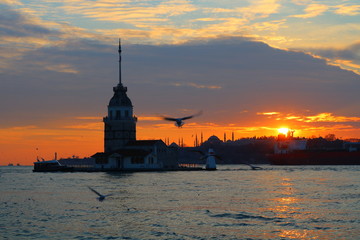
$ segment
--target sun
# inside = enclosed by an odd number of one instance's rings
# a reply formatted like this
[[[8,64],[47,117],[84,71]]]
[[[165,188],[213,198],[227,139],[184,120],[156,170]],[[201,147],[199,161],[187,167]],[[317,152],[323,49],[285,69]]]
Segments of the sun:
[[[287,128],[280,128],[279,127],[278,132],[282,134],[287,135],[287,134],[289,131],[289,129]]]

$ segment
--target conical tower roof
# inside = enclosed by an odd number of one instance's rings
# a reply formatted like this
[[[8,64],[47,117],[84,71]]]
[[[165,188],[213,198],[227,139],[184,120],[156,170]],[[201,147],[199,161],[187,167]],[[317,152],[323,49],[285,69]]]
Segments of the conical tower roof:
[[[117,84],[119,85],[113,88],[114,94],[112,98],[110,99],[109,103],[109,107],[120,107],[118,106],[127,107],[132,107],[132,103],[126,93],[128,89],[121,84]]]

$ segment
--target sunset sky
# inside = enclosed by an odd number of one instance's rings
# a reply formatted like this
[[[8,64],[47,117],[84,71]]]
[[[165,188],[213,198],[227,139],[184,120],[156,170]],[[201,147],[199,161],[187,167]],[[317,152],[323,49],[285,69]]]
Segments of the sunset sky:
[[[122,78],[134,106],[134,114],[138,116],[137,139],[166,139],[177,142],[182,137],[187,145],[193,145],[196,135],[204,134],[204,140],[214,134],[222,139],[225,132],[229,139],[234,131],[235,138],[277,135],[277,128],[286,127],[295,129],[295,136],[324,136],[330,133],[342,138],[360,138],[360,2],[356,0],[221,0],[193,1],[179,0],[159,1],[107,0],[0,0],[0,166],[10,163],[31,164],[39,156],[50,160],[56,151],[59,157],[79,156],[86,157],[103,150],[103,127],[102,119],[107,113],[107,105],[113,93],[112,88],[118,82],[118,38],[122,39]],[[204,114],[188,121],[180,130],[171,123],[158,119],[162,115],[180,117],[193,114],[201,110]]]

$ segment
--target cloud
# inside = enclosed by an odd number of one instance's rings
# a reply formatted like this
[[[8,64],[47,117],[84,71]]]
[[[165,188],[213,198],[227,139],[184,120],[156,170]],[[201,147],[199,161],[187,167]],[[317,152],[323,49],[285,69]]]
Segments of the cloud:
[[[268,116],[277,115],[281,114],[278,112],[263,112],[261,113],[257,113],[257,115],[263,115]]]
[[[265,22],[255,23],[251,25],[251,29],[252,28],[257,31],[270,31],[274,32],[279,30],[286,22],[286,20],[284,19],[280,20],[277,20]],[[280,37],[278,36],[277,36],[275,37]]]
[[[352,116],[342,116],[334,115],[334,113],[326,112],[319,113],[315,115],[310,115],[307,113],[305,113],[301,115],[292,114],[279,112],[265,112],[263,113],[257,113],[257,115],[272,116],[276,116],[278,121],[285,120],[293,120],[301,122],[311,123],[320,122],[336,123],[343,122],[349,122],[347,123],[354,122],[360,122],[360,117]]]
[[[76,74],[80,72],[78,71],[71,66],[72,65],[66,64],[60,64],[48,66],[47,67],[45,63],[45,69],[52,71],[65,73],[69,73]]]
[[[103,117],[95,116],[84,116],[82,117],[75,117],[75,119],[86,120],[100,120],[101,122],[102,118]]]
[[[344,5],[346,4],[340,5],[335,5],[311,3],[308,0],[308,3],[298,3],[298,5],[304,5],[308,6],[304,9],[304,14],[293,15],[290,17],[301,18],[311,18],[316,17],[323,14],[324,13],[328,10],[340,15],[353,16],[359,15],[360,13],[360,5]]]
[[[53,47],[61,47],[74,39],[91,39],[92,42],[97,39],[104,40],[104,37],[95,34],[89,33],[80,28],[74,27],[66,23],[59,23],[42,20],[25,8],[17,9],[12,8],[8,5],[1,5],[2,7],[0,17],[0,30],[1,34],[0,43],[0,49],[3,53],[0,58],[0,72],[10,68],[21,60],[30,52]],[[51,71],[71,73],[77,73],[77,70],[72,66],[64,62],[59,64],[51,65],[43,61],[34,62],[33,60],[28,63],[31,64],[36,65]]]
[[[308,50],[310,51],[321,57],[325,59],[331,64],[341,67],[345,69],[351,70],[360,75],[360,42],[358,42],[351,45],[341,49],[328,48],[318,49],[312,49]]]
[[[60,8],[68,14],[80,14],[85,17],[99,21],[116,22],[126,23],[139,28],[150,28],[155,24],[166,26],[178,24],[177,17],[184,16],[185,21],[192,21],[191,17],[188,13],[197,13],[197,15],[218,14],[231,14],[231,16],[223,16],[229,19],[240,16],[250,19],[265,18],[272,14],[277,13],[281,6],[278,0],[259,0],[251,1],[248,6],[228,8],[206,7],[202,5],[198,5],[194,2],[183,0],[168,0],[156,2],[146,1],[135,4],[131,1],[124,1],[120,3],[116,1],[106,1],[100,0],[88,2],[83,0],[75,1],[64,1],[64,5]],[[210,18],[199,18],[199,21],[203,20],[208,21]],[[240,4],[232,4],[231,5],[237,6]]]
[[[302,109],[311,107],[314,112],[333,112],[332,108],[340,109],[346,105],[352,110],[356,105],[348,103],[357,99],[359,86],[354,81],[358,77],[336,67],[326,65],[324,61],[300,52],[275,49],[252,38],[236,37],[218,37],[223,33],[230,34],[244,28],[245,19],[235,18],[228,18],[200,29],[179,29],[172,27],[154,26],[149,30],[122,29],[124,34],[128,32],[137,38],[164,39],[168,38],[179,39],[183,42],[176,45],[127,45],[126,40],[123,49],[123,77],[135,107],[135,112],[150,116],[155,112],[163,112],[176,116],[177,110],[183,108],[202,109],[213,118],[213,123],[224,124],[236,123],[244,126],[251,122],[251,113],[265,113],[269,109],[275,109],[274,112],[291,111],[296,108]],[[40,121],[48,125],[51,118],[60,119],[63,115],[102,116],[106,113],[106,106],[117,78],[117,40],[114,33],[114,39],[110,40],[97,34],[91,33],[64,23],[45,22],[23,12],[13,10],[8,13],[7,18],[12,19],[13,25],[6,28],[5,37],[23,36],[24,41],[17,40],[15,51],[4,51],[1,61],[6,62],[3,66],[1,103],[12,102],[11,106],[6,104],[0,104],[1,112],[9,112],[14,108],[26,110],[13,113],[3,117],[1,124],[5,126],[16,125],[23,121],[36,125]],[[342,52],[337,50],[336,55],[342,55],[344,60],[357,59],[356,51],[359,45],[355,44]],[[285,21],[259,25],[265,29],[272,29]],[[335,52],[324,51],[323,57],[335,58]],[[252,109],[245,114],[240,114],[241,109]],[[70,123],[61,126],[77,126],[82,124]],[[189,37],[196,37],[194,41],[188,41]],[[20,93],[22,98],[14,98]],[[335,102],[334,95],[338,96]]]
[[[40,43],[46,40],[48,41],[50,37],[54,37],[60,34],[58,30],[47,28],[49,27],[44,26],[42,21],[34,16],[30,14],[13,9],[6,5],[3,5],[3,9],[0,16],[0,30],[2,33],[1,43],[5,43],[9,41],[22,42],[28,42],[23,38],[28,38],[32,39],[34,43]]]
[[[335,8],[336,10],[334,11],[336,14],[350,16],[355,16],[360,14],[360,5],[337,5],[339,6],[335,6]]]
[[[91,1],[79,0],[75,1],[67,0],[60,4],[52,1],[36,5],[21,4],[15,9],[10,7],[11,5],[4,5],[8,11],[1,15],[3,23],[12,22],[2,26],[3,30],[1,46],[7,46],[2,52],[8,56],[15,53],[20,58],[23,52],[31,49],[52,46],[66,45],[68,41],[76,39],[87,39],[110,43],[113,39],[122,36],[124,42],[144,44],[181,44],[187,41],[196,39],[217,38],[221,36],[251,36],[278,47],[283,48],[291,47],[298,50],[320,42],[319,47],[339,45],[357,38],[358,24],[349,22],[320,29],[317,24],[305,25],[302,21],[303,28],[292,24],[284,10],[289,6],[277,0],[262,0],[238,3],[203,5],[196,2],[186,1],[143,1],[139,2],[127,1],[107,1],[103,0]],[[310,1],[292,1],[299,6],[306,6],[305,10],[306,14],[294,15],[305,17],[321,14],[328,7],[329,12],[352,6],[350,4],[336,5],[315,4]],[[339,65],[334,59],[333,63],[337,64],[346,69],[354,70],[353,64],[344,61]],[[0,59],[0,68],[7,68],[10,63],[8,59]],[[284,30],[298,28],[299,36],[295,37],[293,32]],[[334,35],[343,35],[342,39],[330,37]],[[74,72],[78,70],[72,68],[69,72]],[[56,22],[43,19],[56,19]],[[105,27],[103,21],[107,22]],[[356,9],[356,4],[352,9]],[[360,71],[356,69],[356,74]],[[273,14],[273,18],[269,19]]]
[[[241,9],[241,12],[247,16],[250,16],[250,18],[256,17],[265,18],[263,17],[268,17],[269,15],[277,13],[281,6],[280,1],[278,0],[257,0],[255,1],[251,1],[251,5],[247,8],[245,8]]]
[[[356,81],[357,77],[336,67],[327,66],[324,61],[302,53],[274,49],[262,43],[244,38],[223,38],[211,41],[200,41],[179,45],[152,46],[148,45],[123,45],[123,78],[135,107],[135,114],[139,113],[152,116],[154,112],[162,112],[177,116],[176,110],[183,108],[204,109],[204,116],[219,111],[226,111],[216,115],[216,121],[232,123],[236,121],[247,121],[248,117],[241,116],[236,109],[249,109],[253,112],[265,113],[267,109],[276,109],[273,113],[296,108],[302,109],[311,107],[313,111],[325,111],[345,106],[354,107],[349,102],[356,102],[359,87]],[[26,108],[31,114],[24,111],[4,115],[2,122],[10,124],[15,119],[22,119],[34,124],[40,118],[58,117],[64,114],[73,115],[94,116],[96,112],[99,117],[103,116],[117,78],[117,62],[116,41],[110,46],[95,42],[77,40],[61,45],[24,53],[23,57],[13,66],[16,72],[16,77],[12,68],[3,73],[2,102],[11,102],[13,106],[1,105],[1,112],[9,112],[11,108]],[[56,71],[46,71],[46,67],[40,68],[42,62],[46,62],[47,66],[64,66]],[[20,92],[26,102],[13,97]],[[65,69],[76,70],[77,74],[69,74]],[[22,69],[15,69],[20,64]],[[177,82],[179,87],[172,84]],[[18,90],[19,85],[24,87]]]
[[[205,89],[219,89],[223,88],[221,86],[213,85],[205,85],[189,82],[191,83],[176,83],[170,84],[177,87],[188,86],[196,88]]]
[[[71,1],[65,1],[66,5],[60,8],[69,13],[81,14],[86,17],[95,19],[99,21],[120,22],[125,22],[140,27],[148,26],[152,22],[167,22],[167,18],[184,14],[190,12],[195,11],[197,8],[188,1],[184,0],[176,0],[160,1],[158,4],[147,2],[141,4],[135,5],[131,2],[121,2],[123,3],[99,0],[95,1],[79,1],[75,2]]]
[[[313,0],[291,0],[292,3],[299,5],[305,5],[309,4],[313,2]]]
[[[141,121],[156,121],[163,120],[163,118],[158,116],[137,116],[138,120]]]
[[[22,5],[22,3],[18,0],[2,0],[2,3],[0,4],[15,5]]]
[[[102,122],[95,122],[91,123],[87,123],[72,125],[68,125],[63,127],[63,128],[68,129],[81,129],[89,131],[90,130],[95,130],[102,131],[104,126]]]
[[[341,122],[360,122],[360,117],[353,117],[339,116],[335,116],[331,113],[321,113],[314,116],[307,116],[302,120],[305,122],[332,122],[336,123]]]
[[[229,8],[208,8],[207,7],[206,12],[219,14],[219,13],[228,14],[235,14],[232,16],[238,15],[247,19],[248,20],[252,20],[261,18],[265,18],[271,15],[272,14],[278,13],[279,9],[280,9],[281,5],[279,0],[253,0],[255,1],[250,1],[248,6]]]
[[[37,129],[38,127],[34,125],[30,125],[26,126],[17,126],[10,128],[13,130],[17,131],[21,130],[20,131],[24,130],[33,129]]]
[[[293,15],[290,17],[299,18],[313,18],[318,16],[322,14],[328,10],[329,8],[329,6],[322,4],[309,4],[304,10],[305,13],[303,14]]]

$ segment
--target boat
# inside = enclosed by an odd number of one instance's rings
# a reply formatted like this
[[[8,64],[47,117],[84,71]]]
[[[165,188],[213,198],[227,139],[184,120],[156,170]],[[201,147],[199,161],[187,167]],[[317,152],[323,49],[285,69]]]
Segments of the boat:
[[[61,165],[57,160],[49,160],[47,161],[40,161],[34,162],[34,167],[33,172],[65,172],[72,171],[73,169],[73,167],[69,167],[65,165]]]
[[[328,140],[323,138],[309,139],[297,139],[292,136],[279,136],[278,139],[274,146],[274,153],[269,155],[268,158],[271,164],[276,165],[360,165],[360,143],[358,142],[352,143],[337,139],[338,140]]]

